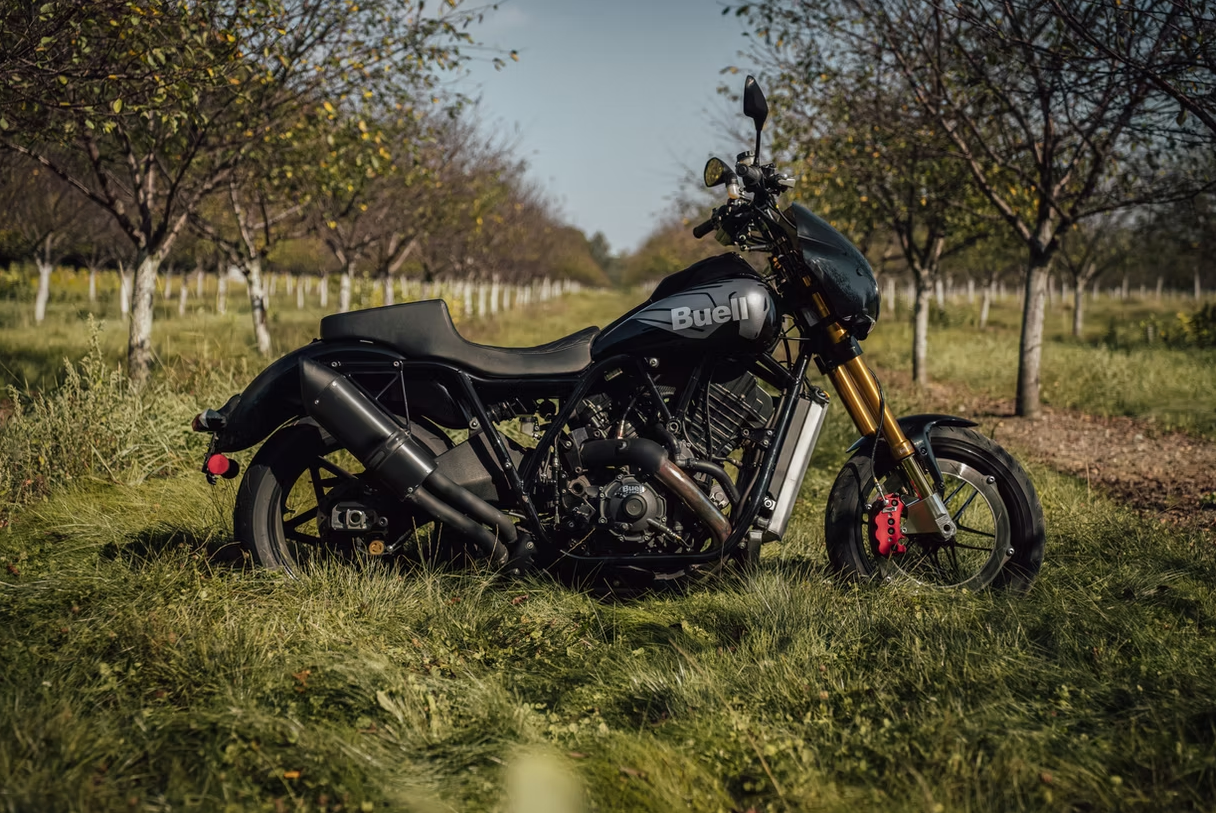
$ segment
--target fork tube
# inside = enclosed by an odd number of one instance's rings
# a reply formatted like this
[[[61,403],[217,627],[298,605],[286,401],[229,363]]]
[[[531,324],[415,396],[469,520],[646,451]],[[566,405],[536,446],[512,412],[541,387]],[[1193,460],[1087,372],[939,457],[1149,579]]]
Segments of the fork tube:
[[[918,498],[924,498],[935,492],[933,484],[915,456],[915,448],[903,432],[889,406],[884,403],[877,380],[858,355],[829,370],[828,376],[861,434],[868,437],[876,434],[879,420],[893,458],[900,466]],[[834,344],[840,344],[849,338],[848,332],[835,320],[823,326],[829,338]],[[831,319],[830,310],[821,295],[817,293],[812,297],[815,308],[823,319]]]

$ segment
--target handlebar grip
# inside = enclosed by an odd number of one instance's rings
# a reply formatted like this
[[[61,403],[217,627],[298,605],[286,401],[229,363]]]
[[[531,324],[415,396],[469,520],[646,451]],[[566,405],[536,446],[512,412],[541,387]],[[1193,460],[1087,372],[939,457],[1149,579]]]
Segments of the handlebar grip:
[[[715,225],[712,218],[696,226],[693,230],[693,235],[696,239],[700,239],[711,232],[715,230]]]

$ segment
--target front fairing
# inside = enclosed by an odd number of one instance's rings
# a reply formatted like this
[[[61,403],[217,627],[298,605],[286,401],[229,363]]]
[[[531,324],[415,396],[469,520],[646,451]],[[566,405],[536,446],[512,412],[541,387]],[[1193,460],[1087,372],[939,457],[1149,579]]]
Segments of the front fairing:
[[[853,336],[860,340],[866,338],[879,317],[880,303],[877,283],[870,264],[853,244],[828,223],[800,204],[794,203],[785,212],[785,229],[800,251],[803,262],[815,277],[833,313],[850,331]]]

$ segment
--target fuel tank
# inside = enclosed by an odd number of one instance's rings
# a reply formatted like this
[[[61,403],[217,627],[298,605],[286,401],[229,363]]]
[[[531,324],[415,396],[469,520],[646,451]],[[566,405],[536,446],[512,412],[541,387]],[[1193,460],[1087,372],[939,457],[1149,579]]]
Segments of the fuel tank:
[[[659,357],[684,356],[693,360],[708,352],[725,355],[767,351],[773,345],[779,332],[782,317],[774,294],[749,265],[736,254],[727,253],[701,261],[664,279],[647,301],[609,325],[594,340],[591,350],[593,360],[620,354],[643,355]]]

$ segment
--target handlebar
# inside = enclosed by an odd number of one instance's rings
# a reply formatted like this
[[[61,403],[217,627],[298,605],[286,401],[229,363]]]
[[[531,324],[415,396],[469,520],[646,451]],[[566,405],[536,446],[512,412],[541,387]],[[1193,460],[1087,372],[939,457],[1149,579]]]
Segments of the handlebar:
[[[693,228],[693,235],[696,239],[700,239],[711,232],[715,230],[715,225],[713,219],[711,218]]]

